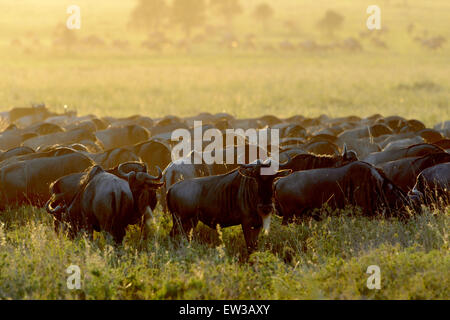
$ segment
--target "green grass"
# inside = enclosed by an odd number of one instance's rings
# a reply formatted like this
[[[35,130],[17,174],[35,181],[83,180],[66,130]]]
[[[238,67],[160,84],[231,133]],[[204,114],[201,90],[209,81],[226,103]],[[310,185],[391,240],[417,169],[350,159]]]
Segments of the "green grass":
[[[72,241],[63,234],[58,235],[54,232],[51,217],[43,211],[29,207],[4,212],[0,217],[0,298],[5,299],[448,299],[450,284],[448,274],[450,263],[448,230],[450,219],[450,210],[426,213],[405,223],[395,220],[370,219],[345,213],[300,225],[281,226],[279,218],[274,219],[269,235],[260,237],[259,250],[246,259],[244,239],[240,227],[232,227],[216,231],[200,224],[191,237],[191,241],[169,238],[171,219],[157,211],[157,221],[146,241],[141,240],[139,230],[133,226],[129,229],[123,245],[117,247],[106,233],[96,233],[93,243],[82,236]],[[80,290],[68,290],[66,268],[74,264],[81,268],[82,286]],[[381,270],[381,290],[369,290],[366,285],[367,277],[366,270],[369,265],[378,265]]]

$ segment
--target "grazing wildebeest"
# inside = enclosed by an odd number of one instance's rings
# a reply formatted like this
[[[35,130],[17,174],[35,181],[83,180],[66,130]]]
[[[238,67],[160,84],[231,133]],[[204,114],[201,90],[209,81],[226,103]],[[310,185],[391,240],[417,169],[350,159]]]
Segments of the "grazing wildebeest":
[[[83,140],[88,140],[95,141],[96,139],[92,132],[82,129],[75,129],[70,131],[53,133],[41,136],[38,136],[28,139],[23,142],[23,146],[29,147],[35,150],[39,148],[42,149],[51,146],[59,144],[60,145],[66,145],[79,142]]]
[[[365,138],[361,138],[363,139],[351,139],[346,141],[347,147],[352,150],[355,151],[358,156],[359,159],[363,159],[369,155],[370,153],[382,151],[379,145],[373,141],[372,140],[374,139]]]
[[[256,249],[259,232],[263,227],[267,232],[270,225],[270,219],[273,209],[272,197],[273,193],[272,186],[274,179],[290,174],[291,170],[281,170],[272,175],[261,175],[260,168],[270,167],[270,162],[263,164],[259,161],[252,164],[244,165],[226,174],[180,181],[172,186],[167,193],[167,204],[173,218],[172,236],[177,234],[180,227],[187,234],[196,226],[199,221],[215,229],[219,224],[222,228],[241,224],[248,251],[252,252]]]
[[[383,148],[383,151],[388,151],[407,147],[412,145],[425,143],[425,141],[422,137],[418,136],[413,136],[415,137],[397,140],[390,142]]]
[[[403,148],[372,153],[367,156],[364,161],[375,165],[386,162],[391,161],[397,160],[403,158],[415,157],[422,156],[433,153],[440,153],[445,151],[438,146],[433,145],[424,143],[425,144],[417,144],[413,145]]]
[[[351,151],[347,151],[345,146],[342,155],[336,156],[327,156],[325,155],[319,156],[311,154],[303,154],[297,155],[292,158],[288,155],[289,160],[284,163],[280,163],[280,169],[290,169],[293,171],[297,171],[314,169],[321,168],[340,167],[350,162],[358,160],[355,152]]]
[[[310,215],[314,209],[319,209],[325,204],[334,209],[344,209],[346,205],[350,205],[360,207],[365,215],[374,216],[379,209],[386,209],[388,215],[398,214],[403,207],[407,198],[406,194],[387,178],[382,171],[367,163],[359,161],[355,161],[338,168],[322,168],[295,172],[287,177],[278,180],[274,186],[275,205],[278,212],[283,218],[283,224],[287,224],[294,217],[304,218]]]
[[[168,166],[171,161],[171,153],[170,146],[162,142],[150,140],[131,146],[127,146],[126,148],[131,150],[138,156],[139,156],[144,163],[150,168],[157,166],[163,170]]]
[[[414,188],[410,191],[411,195],[415,196],[417,202],[422,203],[429,204],[438,202],[440,198],[444,205],[450,204],[450,162],[446,162],[428,168],[422,171],[418,176]]]
[[[26,153],[21,155],[15,155],[7,158],[0,162],[0,168],[4,167],[8,165],[13,164],[20,162],[39,158],[43,158],[56,157],[66,154],[77,152],[77,151],[69,147],[53,146],[41,152]]]
[[[390,179],[399,187],[404,191],[407,192],[413,188],[416,181],[416,177],[425,169],[440,163],[450,162],[450,154],[444,152],[439,153],[434,153],[419,157],[412,157],[391,161],[377,165],[377,167],[381,168]]]
[[[386,125],[382,124],[376,124],[369,127],[366,127],[368,126],[353,129],[347,130],[343,132],[338,135],[339,140],[344,141],[353,139],[357,139],[369,137],[376,137],[387,134],[391,134],[393,133],[391,129]]]
[[[8,150],[4,152],[1,152],[0,158],[0,162],[13,157],[34,153],[34,150],[30,148],[26,147],[17,147]]]
[[[145,128],[141,126],[137,125],[131,125],[124,127],[111,127],[107,129],[95,132],[97,139],[101,141],[106,151],[107,150],[122,147],[133,144],[148,140],[150,135],[149,131]]]
[[[58,156],[35,158],[10,164],[0,168],[0,179],[1,183],[0,192],[0,208],[3,209],[9,205],[24,204],[43,205],[49,197],[49,184],[61,177],[72,173],[81,172],[94,164],[93,161],[83,154],[76,152],[71,152]]]
[[[117,243],[122,242],[127,226],[138,223],[143,217],[147,226],[152,216],[152,210],[156,205],[156,189],[163,185],[160,181],[162,174],[160,169],[158,178],[148,174],[145,164],[135,163],[124,163],[113,169],[105,172],[98,164],[85,173],[64,177],[55,182],[51,187],[52,195],[46,205],[46,210],[54,216],[55,230],[59,229],[60,223],[65,222],[69,224],[69,235],[73,237],[77,233],[84,229],[91,237],[94,230],[99,231],[104,230],[111,234]],[[70,206],[65,205],[70,202]]]
[[[24,135],[22,130],[18,129],[15,125],[9,125],[4,131],[0,133],[0,149],[5,150],[11,149],[20,146],[23,141],[28,137]]]
[[[117,148],[115,149],[108,150],[104,152],[95,154],[89,153],[87,155],[103,168],[107,168],[107,169],[115,167],[124,162],[133,161],[140,162],[141,160],[135,153],[130,150],[123,148]]]

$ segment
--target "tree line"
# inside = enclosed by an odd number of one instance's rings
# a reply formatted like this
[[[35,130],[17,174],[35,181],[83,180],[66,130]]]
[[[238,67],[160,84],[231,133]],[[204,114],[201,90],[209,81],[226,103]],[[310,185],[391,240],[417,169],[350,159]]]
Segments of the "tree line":
[[[205,24],[207,17],[209,13],[220,17],[228,27],[232,27],[234,19],[244,12],[239,0],[172,0],[170,4],[167,0],[138,0],[138,4],[131,13],[130,22],[130,26],[140,29],[147,32],[158,32],[168,23],[173,26],[177,26],[185,33],[186,37],[190,37],[192,30]],[[274,15],[274,10],[268,3],[262,2],[253,9],[252,16],[266,29],[268,24]]]

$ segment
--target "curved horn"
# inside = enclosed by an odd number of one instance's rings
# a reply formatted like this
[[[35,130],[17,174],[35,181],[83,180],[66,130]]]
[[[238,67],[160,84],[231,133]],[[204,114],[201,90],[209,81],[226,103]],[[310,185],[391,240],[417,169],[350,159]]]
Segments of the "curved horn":
[[[52,215],[58,214],[63,211],[65,207],[61,205],[57,205],[57,207],[56,208],[52,208],[52,198],[50,198],[46,203],[45,208],[46,206],[46,211],[51,214],[54,214]]]
[[[121,164],[120,164],[117,169],[118,175],[123,178],[128,178],[130,173],[133,171],[140,172],[147,172],[147,169],[146,164],[138,162],[126,162]],[[127,173],[123,171],[123,167],[126,165],[131,165],[140,166],[141,170],[139,171],[135,170],[131,170],[131,171]]]
[[[159,181],[162,177],[163,176],[162,171],[159,167],[160,166],[156,166],[156,170],[158,171],[158,176],[155,176],[157,177],[151,175],[147,173],[145,174],[146,178],[146,181],[151,180],[153,181],[156,180],[159,182]]]
[[[344,156],[347,152],[347,147],[346,143],[344,143],[343,150],[343,151]]]

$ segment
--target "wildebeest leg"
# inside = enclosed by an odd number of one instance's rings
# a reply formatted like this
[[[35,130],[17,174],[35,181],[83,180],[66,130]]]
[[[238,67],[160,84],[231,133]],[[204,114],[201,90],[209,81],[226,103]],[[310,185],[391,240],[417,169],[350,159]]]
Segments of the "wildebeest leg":
[[[198,220],[195,216],[195,218],[182,219],[175,214],[173,214],[173,225],[172,229],[170,233],[171,237],[174,237],[179,234],[181,230],[185,236],[189,237],[191,230],[193,230],[196,226],[198,222]]]
[[[257,249],[257,243],[259,232],[260,234],[261,227],[256,227],[248,225],[243,224],[242,227],[247,248],[248,254],[250,254]]]
[[[147,239],[147,237],[150,231],[152,223],[156,222],[151,209],[148,205],[146,208],[140,224],[141,234],[141,238],[143,239]]]
[[[159,199],[159,203],[161,204],[163,212],[166,213],[168,213],[169,212],[166,199],[166,189],[163,185],[158,191]]]
[[[181,220],[179,216],[175,213],[172,213],[172,223],[173,225],[171,230],[170,235],[172,238],[176,236],[180,233],[181,224]]]
[[[283,213],[282,225],[287,226],[285,225],[289,225],[288,224],[293,222],[293,214],[291,213],[287,213],[287,212],[285,209]]]
[[[189,237],[191,236],[191,233],[193,229],[197,226],[198,220],[199,219],[194,218],[190,218],[192,219],[187,220],[182,223],[183,230],[186,236]]]
[[[122,243],[123,239],[125,236],[126,232],[125,228],[121,227],[123,228],[116,228],[113,232],[113,238],[116,243],[120,245]]]

